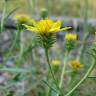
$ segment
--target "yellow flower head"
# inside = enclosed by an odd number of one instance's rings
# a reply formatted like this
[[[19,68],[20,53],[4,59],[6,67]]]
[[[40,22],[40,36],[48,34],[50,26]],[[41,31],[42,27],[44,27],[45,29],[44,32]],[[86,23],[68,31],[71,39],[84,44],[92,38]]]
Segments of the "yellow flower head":
[[[29,22],[30,18],[28,15],[22,14],[16,14],[13,18],[13,19],[15,22],[16,23],[24,24],[28,22]]]
[[[25,24],[23,24],[27,30],[33,32],[41,34],[45,34],[54,33],[65,30],[69,29],[71,27],[66,27],[61,29],[61,21],[59,21],[55,22],[50,19],[43,19],[45,20],[41,20],[37,22],[35,20],[31,20],[33,21],[33,27],[31,26],[29,26]]]
[[[68,33],[65,35],[65,39],[69,41],[73,41],[77,40],[77,35],[75,34]]]
[[[84,66],[81,64],[80,63],[78,60],[72,60],[69,62],[69,66],[74,70],[79,70]]]
[[[60,60],[54,59],[56,60],[52,60],[51,63],[53,66],[59,66],[61,64]]]

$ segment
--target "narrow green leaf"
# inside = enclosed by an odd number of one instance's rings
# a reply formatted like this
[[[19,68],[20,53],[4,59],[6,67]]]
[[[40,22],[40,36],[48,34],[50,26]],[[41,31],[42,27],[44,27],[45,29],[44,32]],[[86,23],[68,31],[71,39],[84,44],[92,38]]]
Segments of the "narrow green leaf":
[[[44,83],[55,92],[58,93],[60,93],[54,88],[50,86],[52,85],[47,84],[49,83],[44,80],[42,80],[43,82]]]
[[[25,73],[32,72],[32,68],[4,68],[0,69],[2,71],[15,72],[21,73]]]

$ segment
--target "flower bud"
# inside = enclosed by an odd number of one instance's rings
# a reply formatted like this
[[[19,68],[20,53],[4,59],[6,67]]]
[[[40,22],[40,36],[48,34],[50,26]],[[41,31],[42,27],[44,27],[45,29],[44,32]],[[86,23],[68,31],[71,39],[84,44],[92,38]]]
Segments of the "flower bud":
[[[48,17],[48,13],[47,9],[43,8],[42,7],[40,14],[40,16],[42,19],[46,19]]]

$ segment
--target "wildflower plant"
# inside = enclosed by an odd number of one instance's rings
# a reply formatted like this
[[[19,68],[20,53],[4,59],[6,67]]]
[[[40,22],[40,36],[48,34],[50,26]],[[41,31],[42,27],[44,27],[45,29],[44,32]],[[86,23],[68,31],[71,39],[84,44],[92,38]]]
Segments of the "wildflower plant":
[[[13,45],[14,43],[13,48],[16,44],[16,46],[20,51],[20,58],[22,58],[23,52],[24,51],[22,39],[24,37],[22,37],[24,29],[24,25],[23,27],[22,24],[29,24],[30,18],[31,17],[25,14],[16,14],[13,18],[14,21],[16,25],[17,30],[15,39]]]
[[[30,21],[30,16],[29,16],[25,14],[17,14],[13,17],[13,21],[14,20],[16,24],[22,24],[20,25],[28,23],[29,19]]]
[[[71,94],[79,87],[79,85],[87,79],[90,75],[90,74],[96,65],[96,42],[92,44],[91,48],[88,51],[88,55],[89,53],[92,57],[92,61],[87,71],[82,78],[78,81],[77,80],[78,75],[84,67],[83,63],[81,63],[80,59],[77,58],[73,59],[70,60],[70,56],[69,56],[74,49],[77,43],[78,43],[77,38],[77,34],[69,33],[65,33],[63,45],[64,43],[63,49],[64,49],[60,54],[61,56],[63,53],[63,61],[61,62],[62,61],[58,59],[54,59],[50,56],[49,52],[51,48],[56,41],[56,34],[59,32],[65,31],[71,28],[72,27],[66,27],[62,28],[62,23],[60,20],[54,21],[46,16],[48,16],[47,10],[46,9],[42,9],[40,15],[41,20],[37,20],[30,18],[30,16],[23,14],[16,14],[13,19],[16,25],[16,35],[14,39],[13,43],[9,50],[8,51],[7,58],[8,60],[9,56],[13,55],[12,52],[15,49],[20,52],[16,52],[16,54],[17,57],[13,63],[17,63],[21,66],[23,66],[19,64],[23,63],[29,63],[30,62],[29,59],[28,60],[28,62],[25,60],[23,59],[27,58],[29,58],[29,55],[28,53],[31,53],[31,63],[33,68],[26,69],[26,70],[22,68],[22,69],[15,68],[11,69],[11,73],[12,71],[19,72],[13,76],[12,81],[15,82],[30,79],[31,81],[29,74],[27,75],[27,72],[30,73],[37,75],[35,77],[34,79],[34,75],[32,78],[34,82],[31,85],[35,86],[39,85],[37,79],[40,77],[39,83],[41,83],[40,81],[42,78],[43,83],[47,85],[47,87],[43,86],[43,91],[45,92],[41,92],[40,96],[53,96],[54,93],[54,96],[68,96],[72,95],[73,96],[75,94]],[[42,47],[44,49],[45,57],[47,62],[47,72],[45,72],[46,71],[42,72],[37,69],[40,67],[40,66],[38,63],[40,63],[38,58],[34,56],[33,58],[33,48],[38,47],[38,46]],[[34,38],[34,41],[32,41],[32,44],[28,45],[27,48],[25,48],[21,39],[24,30],[26,30],[32,32],[32,36],[31,38]],[[69,86],[66,89],[66,85],[64,81],[67,78],[64,78],[65,76],[68,77],[68,81],[66,80],[67,81]],[[9,91],[7,96],[13,96],[12,90],[7,90]],[[44,74],[44,77],[40,78],[42,76],[40,75]],[[36,85],[35,84],[33,85],[33,84],[35,81],[36,79]],[[32,89],[31,86],[27,91]],[[29,44],[29,40],[31,39],[27,39]],[[28,88],[31,84],[28,82],[29,84]],[[40,86],[39,87],[41,88],[43,84]],[[37,90],[36,88],[36,92],[38,93]],[[18,57],[17,55],[18,53],[19,55]],[[34,61],[34,57],[36,58]],[[37,76],[38,73],[39,76]],[[34,46],[31,45],[33,44]],[[37,68],[38,65],[39,67]],[[57,53],[59,54],[59,52]],[[18,66],[17,64],[16,66]],[[34,66],[36,66],[35,68]],[[26,74],[27,76],[25,76]],[[22,78],[23,76],[23,80]],[[25,93],[27,93],[26,91]],[[37,54],[36,55],[37,57]],[[2,61],[1,62],[2,64]],[[45,62],[44,63],[45,65]],[[10,69],[9,70],[10,72]]]
[[[50,63],[54,72],[54,73],[58,73],[59,69],[60,69],[61,61],[58,59],[53,59]]]
[[[48,49],[53,45],[51,44],[54,44],[56,37],[56,33],[62,31],[64,31],[70,28],[70,27],[61,28],[61,21],[57,21],[55,22],[50,19],[45,19],[35,22],[37,21],[33,20],[33,26],[31,26],[23,24],[27,30],[33,32],[37,34],[35,35],[37,35],[39,40],[37,41],[40,41],[41,46]]]
[[[77,78],[79,74],[83,68],[83,65],[79,62],[81,61],[77,60],[73,59],[75,60],[71,60],[68,62],[70,69],[73,71],[71,72],[70,73],[70,78],[69,85],[69,89],[73,89],[71,88],[74,87],[77,81]]]
[[[52,60],[51,63],[53,66],[59,66],[61,64],[60,60],[56,59],[54,60]]]
[[[73,60],[69,61],[69,65],[71,69],[72,67],[72,70],[76,71],[80,71],[78,70],[82,69],[83,65],[81,64],[80,63],[78,60]]]
[[[96,44],[94,42],[91,47],[88,51],[88,55],[89,53],[91,57],[92,55],[92,63],[91,61],[92,65],[91,63],[87,71],[81,80],[71,88],[67,94],[65,94],[65,96],[69,96],[78,88],[80,84],[84,82],[88,77],[89,75],[90,77],[91,72],[92,72],[96,65]],[[79,64],[80,64],[80,63],[79,62]]]
[[[51,74],[55,85],[56,85],[56,87],[60,92],[60,89],[59,89],[57,81],[55,77],[50,63],[49,56],[49,51],[48,53],[49,50],[55,42],[56,40],[56,33],[62,31],[64,31],[70,28],[70,27],[61,28],[61,21],[58,21],[54,22],[53,20],[46,18],[47,19],[43,19],[39,21],[37,21],[33,20],[33,26],[28,26],[30,25],[23,24],[25,28],[29,31],[34,32],[36,34],[36,38],[38,42],[39,40],[39,45],[44,48],[45,52],[45,54],[49,68]]]
[[[76,46],[77,34],[68,33],[66,34],[65,35],[65,46],[67,51],[71,51],[73,48],[74,50],[75,44]]]

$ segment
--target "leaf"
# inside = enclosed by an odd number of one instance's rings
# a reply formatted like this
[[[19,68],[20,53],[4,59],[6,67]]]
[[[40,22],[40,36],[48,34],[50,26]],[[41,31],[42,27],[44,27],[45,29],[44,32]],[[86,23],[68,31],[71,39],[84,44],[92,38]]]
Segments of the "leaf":
[[[13,72],[23,73],[27,73],[32,72],[32,68],[20,68],[16,67],[18,68],[4,68],[0,69],[0,71],[4,71]]]
[[[90,55],[96,60],[96,44],[93,44],[91,48],[89,49],[87,53]]]
[[[55,92],[58,93],[59,93],[57,90],[50,85],[49,85],[47,81],[43,80],[42,79],[43,83],[44,83]]]
[[[14,9],[10,12],[8,14],[5,18],[5,23],[6,21],[9,17],[11,15],[19,9],[20,8],[16,8]]]
[[[96,76],[89,76],[88,78],[96,79]]]

